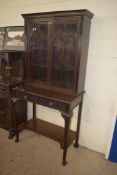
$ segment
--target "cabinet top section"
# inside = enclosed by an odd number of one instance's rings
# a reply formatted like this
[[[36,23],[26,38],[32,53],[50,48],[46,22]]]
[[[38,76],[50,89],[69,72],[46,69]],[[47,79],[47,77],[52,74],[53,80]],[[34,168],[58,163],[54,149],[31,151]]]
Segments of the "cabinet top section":
[[[65,16],[63,17],[67,16],[67,17],[71,16],[69,17],[74,16],[86,16],[91,19],[93,17],[93,13],[86,9],[82,9],[80,10],[76,10],[62,11],[57,11],[47,12],[37,13],[23,14],[21,15],[25,18],[29,18],[42,17],[62,17]]]

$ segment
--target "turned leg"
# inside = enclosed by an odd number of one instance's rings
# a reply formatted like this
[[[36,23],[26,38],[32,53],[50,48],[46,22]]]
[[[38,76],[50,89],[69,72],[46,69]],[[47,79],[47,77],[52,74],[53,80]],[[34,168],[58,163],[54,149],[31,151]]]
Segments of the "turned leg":
[[[18,118],[17,118],[17,113],[16,113],[16,110],[14,106],[15,132],[16,132],[16,139],[15,140],[16,143],[19,142]],[[14,105],[15,106],[15,105]]]
[[[36,118],[36,103],[33,103],[33,118]]]
[[[15,136],[15,132],[14,125],[13,116],[12,103],[11,99],[9,99],[8,102],[8,111],[11,111],[7,113],[9,114],[6,115],[8,115],[9,125],[10,126],[9,130],[9,134],[8,138],[11,139]]]
[[[67,155],[68,141],[69,131],[69,130],[71,119],[72,114],[71,116],[65,114],[61,114],[64,119],[65,123],[64,134],[64,139],[63,152],[63,160],[62,164],[64,165],[68,164],[67,163],[66,159]]]
[[[13,133],[16,137],[15,142],[19,142],[19,136],[18,123],[19,123],[16,110],[16,105],[18,101],[19,103],[19,99],[18,99],[14,97],[13,99],[12,97],[12,121],[13,129],[8,133],[12,132],[10,133],[14,132]]]
[[[11,139],[16,135],[15,123],[14,118],[14,99],[16,98],[12,98],[9,103],[10,108],[9,111],[11,111],[11,114],[7,114],[9,115],[10,123],[10,125],[11,127],[9,131],[9,135],[8,138]]]
[[[82,104],[83,100],[82,100],[79,105],[78,115],[77,126],[76,137],[74,147],[78,148],[79,146],[78,139],[79,141],[79,134],[80,128],[81,118],[82,108]]]

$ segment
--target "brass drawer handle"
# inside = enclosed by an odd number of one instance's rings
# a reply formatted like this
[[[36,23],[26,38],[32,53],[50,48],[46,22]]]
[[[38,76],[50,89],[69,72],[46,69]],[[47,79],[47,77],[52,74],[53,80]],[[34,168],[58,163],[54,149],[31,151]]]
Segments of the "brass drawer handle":
[[[50,102],[49,105],[52,106],[53,104],[53,102]]]
[[[27,99],[28,97],[29,96],[24,96],[24,99]]]

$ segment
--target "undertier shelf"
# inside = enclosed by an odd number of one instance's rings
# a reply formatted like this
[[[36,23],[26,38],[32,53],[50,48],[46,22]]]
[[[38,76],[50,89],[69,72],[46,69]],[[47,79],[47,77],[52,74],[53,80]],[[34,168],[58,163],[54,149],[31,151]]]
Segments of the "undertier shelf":
[[[47,137],[56,141],[60,143],[61,148],[63,149],[64,141],[64,128],[60,126],[44,121],[37,118],[34,118],[30,120],[27,123],[26,122],[24,127],[35,132]],[[68,146],[74,141],[75,137],[76,136],[74,131],[70,130],[69,133],[68,139],[68,143],[67,146]]]

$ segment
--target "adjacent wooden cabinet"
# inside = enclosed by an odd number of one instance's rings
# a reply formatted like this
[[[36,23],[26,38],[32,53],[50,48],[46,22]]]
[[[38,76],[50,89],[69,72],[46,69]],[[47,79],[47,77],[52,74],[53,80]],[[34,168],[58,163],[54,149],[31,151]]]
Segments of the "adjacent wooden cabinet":
[[[12,117],[12,110],[11,96],[12,98],[11,88],[17,86],[17,84],[18,84],[23,81],[24,77],[24,58],[25,54],[24,51],[8,51],[3,50],[5,51],[0,51],[0,127],[5,129],[10,130],[12,127],[11,117]],[[25,110],[21,110],[21,109],[24,105],[26,107],[26,103],[23,102],[19,104],[18,108],[19,110],[18,115],[21,115],[21,119],[22,118],[20,122],[26,121],[26,109],[25,107]]]
[[[82,105],[82,102],[84,91],[85,78],[87,61],[91,19],[93,15],[90,11],[86,10],[75,10],[71,11],[49,12],[44,13],[28,14],[24,14],[23,16],[25,20],[25,28],[26,42],[25,40],[26,47],[25,82],[14,88],[12,88],[15,98],[18,98],[14,102],[15,106],[22,101],[29,101],[33,103],[33,118],[26,123],[25,127],[40,133],[49,137],[59,142],[61,147],[63,150],[63,165],[67,164],[66,158],[68,145],[69,146],[75,138],[75,147],[78,147],[78,142],[80,125]],[[64,119],[65,123],[65,128],[59,127],[54,125],[50,125],[49,130],[47,130],[48,125],[41,120],[36,117],[36,104],[38,104],[51,108],[55,109],[60,111],[61,115]],[[79,104],[78,119],[77,128],[76,133],[70,130],[70,124],[73,113],[73,109]],[[19,142],[19,126],[16,121],[16,141]],[[15,115],[15,119],[17,122],[17,115]]]

